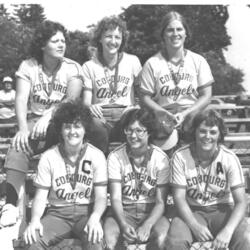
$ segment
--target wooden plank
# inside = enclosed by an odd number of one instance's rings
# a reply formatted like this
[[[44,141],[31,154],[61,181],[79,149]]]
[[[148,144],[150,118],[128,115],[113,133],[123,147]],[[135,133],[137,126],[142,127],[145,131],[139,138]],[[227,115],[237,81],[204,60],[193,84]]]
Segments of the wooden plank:
[[[13,128],[17,127],[17,124],[15,123],[4,123],[0,124],[0,129],[3,128]]]
[[[250,123],[250,118],[225,118],[223,119],[226,124],[231,123],[236,123],[245,124]]]

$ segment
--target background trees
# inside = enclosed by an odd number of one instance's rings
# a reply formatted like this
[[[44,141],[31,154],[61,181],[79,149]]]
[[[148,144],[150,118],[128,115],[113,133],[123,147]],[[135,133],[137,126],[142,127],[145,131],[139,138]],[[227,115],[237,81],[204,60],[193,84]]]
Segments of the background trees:
[[[186,43],[186,47],[206,57],[211,67],[216,82],[213,86],[213,94],[235,94],[244,90],[241,84],[243,77],[242,71],[237,70],[227,63],[222,52],[231,43],[225,27],[228,16],[227,6],[221,5],[132,5],[122,10],[120,15],[127,23],[130,36],[126,50],[129,52],[137,55],[143,63],[159,49],[160,45],[160,41],[158,32],[162,17],[168,11],[174,9],[181,13],[186,17],[192,32],[192,38]],[[10,16],[3,4],[0,4],[0,28],[1,32],[0,41],[0,79],[7,74],[13,76],[18,66],[23,59],[29,56],[28,53],[29,43],[33,32],[37,25],[46,19],[43,7],[36,4],[28,4],[14,5],[14,13]],[[75,60],[81,64],[88,59],[88,49],[91,32],[95,25],[91,25],[89,32],[73,31],[68,31],[67,50],[66,56]]]

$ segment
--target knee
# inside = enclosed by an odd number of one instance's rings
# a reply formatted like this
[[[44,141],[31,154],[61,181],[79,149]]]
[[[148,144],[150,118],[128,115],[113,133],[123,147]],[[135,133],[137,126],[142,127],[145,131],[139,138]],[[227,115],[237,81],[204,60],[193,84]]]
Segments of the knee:
[[[104,238],[106,247],[107,249],[112,250],[116,249],[116,246],[118,242],[120,234],[119,236],[119,232],[113,231],[109,231],[111,232],[105,232]]]
[[[248,249],[250,249],[250,227],[248,227],[246,231],[243,233],[242,237],[242,241],[244,244],[244,245],[248,246]]]

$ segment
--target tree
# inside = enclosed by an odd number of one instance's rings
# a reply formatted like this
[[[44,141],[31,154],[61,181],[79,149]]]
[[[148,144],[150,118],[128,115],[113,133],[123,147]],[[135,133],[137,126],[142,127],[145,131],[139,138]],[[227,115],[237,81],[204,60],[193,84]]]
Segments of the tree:
[[[17,17],[17,21],[31,28],[36,28],[37,26],[38,25],[46,19],[44,12],[44,8],[41,5],[37,4],[22,4],[18,5],[15,5],[15,16]]]
[[[186,48],[190,49],[206,57],[213,71],[213,74],[216,82],[213,86],[213,94],[221,94],[221,90],[223,94],[231,92],[230,88],[227,86],[232,86],[232,91],[237,92],[244,90],[242,86],[239,84],[242,80],[243,75],[241,71],[235,69],[226,63],[222,50],[232,43],[231,42],[226,30],[225,25],[228,18],[228,14],[227,7],[222,5],[132,5],[123,11],[121,17],[126,21],[130,35],[127,48],[128,52],[135,54],[140,58],[142,63],[159,50],[160,46],[160,39],[159,28],[163,17],[169,10],[176,10],[186,17],[188,23],[191,28],[192,34],[191,39],[186,42]],[[221,72],[217,70],[221,68]],[[228,78],[229,74],[232,78]]]

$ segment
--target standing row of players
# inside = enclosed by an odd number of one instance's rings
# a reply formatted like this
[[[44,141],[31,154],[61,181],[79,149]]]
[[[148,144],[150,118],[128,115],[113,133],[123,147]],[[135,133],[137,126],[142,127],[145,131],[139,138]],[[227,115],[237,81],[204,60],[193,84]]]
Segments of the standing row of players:
[[[94,162],[103,159],[102,150],[107,155],[109,142],[121,137],[124,131],[127,145],[111,153],[107,161],[118,161],[115,169],[111,171],[111,197],[118,197],[123,203],[114,201],[116,220],[106,220],[112,224],[118,223],[115,233],[107,234],[106,242],[110,250],[114,248],[118,231],[122,230],[124,238],[128,241],[135,240],[143,241],[148,239],[154,228],[158,247],[165,246],[164,233],[168,231],[168,221],[161,219],[158,226],[157,221],[162,216],[169,168],[168,158],[160,148],[150,145],[148,139],[151,134],[154,143],[166,151],[175,147],[178,141],[178,136],[184,131],[190,131],[194,116],[206,107],[211,96],[211,86],[214,80],[209,65],[203,57],[184,48],[185,39],[191,35],[184,18],[178,12],[170,12],[163,19],[160,29],[162,44],[161,50],[147,61],[142,68],[138,58],[123,51],[128,36],[125,23],[117,17],[104,18],[96,27],[92,41],[96,49],[92,51],[92,58],[81,67],[75,62],[64,57],[66,46],[65,40],[66,32],[62,24],[46,21],[37,28],[31,43],[31,58],[22,62],[16,74],[16,113],[18,124],[18,131],[13,140],[12,148],[8,152],[5,165],[7,176],[7,200],[0,220],[3,226],[15,224],[17,217],[13,211],[24,211],[24,182],[31,156],[41,151],[40,139],[46,138],[46,146],[42,145],[44,150],[55,144],[59,145],[43,154],[39,165],[42,169],[35,182],[38,186],[37,196],[41,195],[41,202],[48,193],[52,200],[52,208],[56,208],[52,217],[59,212],[65,219],[71,214],[70,230],[76,227],[76,234],[86,231],[90,241],[102,239],[102,231],[99,220],[105,208],[107,177],[103,173],[99,174]],[[224,183],[223,179],[217,180],[212,174],[212,163],[217,154],[213,152],[212,159],[205,159],[206,163],[198,165],[191,171],[197,170],[198,177],[190,177],[186,182],[178,176],[175,184],[183,187],[176,197],[184,201],[186,192],[190,188],[189,195],[195,199],[210,205],[207,201],[224,197],[223,192],[228,195],[231,186],[237,190],[234,201],[241,203],[229,219],[229,226],[217,237],[209,232],[209,228],[197,219],[197,224],[189,222],[191,211],[183,204],[184,211],[180,211],[180,215],[198,240],[208,240],[214,237],[216,247],[222,247],[230,242],[233,233],[241,220],[244,208],[240,190],[244,189],[241,182],[231,183],[229,179]],[[81,115],[73,112],[70,117],[66,116],[67,105],[72,105],[67,101],[82,98],[83,106],[88,106],[92,116],[91,121],[87,124],[80,119]],[[102,151],[93,155],[94,159],[82,161],[89,147],[85,142],[77,143],[78,135],[69,131],[83,129],[82,139],[89,124],[92,126],[88,133],[88,140]],[[32,242],[35,229],[40,229],[41,207],[34,202],[31,224],[25,232],[26,241]],[[153,132],[137,117],[137,112],[145,119],[152,120],[147,117],[147,112],[157,120],[159,130]],[[96,191],[94,196],[99,198],[91,213],[89,207],[77,214],[78,205],[92,203],[92,190],[85,187],[94,185]],[[213,134],[210,128],[216,127],[222,137],[219,124],[215,118],[203,124],[206,128],[199,128],[200,133]],[[54,167],[58,168],[52,151],[56,151],[61,158],[62,168],[66,172],[65,176],[57,176],[54,180]],[[124,222],[125,214],[132,214],[140,209],[147,223],[143,224],[135,218],[131,218],[131,224]],[[152,159],[154,151],[158,158],[164,158],[163,163],[158,166],[159,170],[145,170]],[[128,207],[123,208],[124,201],[122,196],[124,192],[138,201],[141,197],[146,201],[136,203],[127,201]],[[135,92],[139,96],[142,106],[146,107],[148,111],[129,110],[135,106]],[[56,114],[63,111],[56,108],[60,102],[65,102],[65,117],[57,118]],[[145,137],[142,151],[133,152],[131,145],[139,143]],[[53,244],[59,239],[42,238],[37,244]],[[135,119],[125,122],[131,111],[136,113]],[[75,191],[78,182],[84,184],[84,191]],[[132,167],[132,176],[124,170],[126,164]],[[219,164],[225,177],[228,176],[223,162]],[[219,153],[218,138],[211,143]],[[208,189],[210,183],[221,189],[215,191]],[[124,162],[119,154],[127,154],[128,162]],[[121,191],[121,184],[127,179],[129,184]],[[191,242],[191,234],[187,232],[183,237]],[[43,226],[53,227],[57,223],[44,223]],[[179,160],[184,174],[186,169],[183,162]],[[80,219],[74,215],[84,216],[80,213],[84,213],[85,219]],[[202,177],[204,171],[208,171],[206,179]],[[174,244],[176,239],[172,238],[168,245]],[[59,226],[61,230],[69,230],[68,227]],[[197,162],[206,156],[203,152]],[[87,180],[85,175],[95,174]],[[170,237],[173,230],[179,230],[178,223],[176,229],[170,230]],[[46,159],[45,155],[51,155],[52,159]],[[27,114],[29,102],[31,113]],[[69,185],[65,189],[60,186],[65,184]],[[55,234],[45,234],[51,238]],[[83,171],[83,177],[77,171]],[[55,117],[51,119],[55,109]],[[121,169],[116,168],[120,163]],[[149,186],[155,187],[150,191]],[[195,192],[194,187],[200,188]],[[35,213],[38,206],[40,211]],[[241,178],[241,171],[237,180]],[[78,204],[77,199],[83,201]],[[175,204],[180,204],[177,199]],[[162,169],[163,174],[158,173]],[[125,173],[126,177],[120,176]]]

